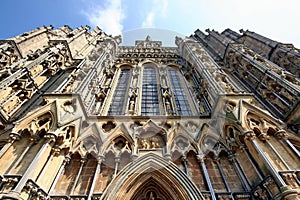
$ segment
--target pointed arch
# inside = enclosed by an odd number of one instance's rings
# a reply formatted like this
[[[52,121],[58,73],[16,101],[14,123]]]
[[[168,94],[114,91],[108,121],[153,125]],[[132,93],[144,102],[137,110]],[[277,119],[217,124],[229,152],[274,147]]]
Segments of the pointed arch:
[[[107,149],[111,146],[112,142],[113,141],[117,138],[121,136],[127,141],[128,141],[129,148],[132,150],[134,145],[134,142],[133,137],[132,137],[123,122],[117,127],[115,129],[105,141],[102,146],[100,151],[101,155],[104,155]]]
[[[137,199],[136,196],[142,192],[140,191],[147,189],[147,187],[160,187],[156,191],[162,190],[168,195],[169,199],[189,199],[194,200],[204,199],[202,195],[191,180],[178,168],[172,163],[157,155],[153,153],[148,153],[137,160],[127,165],[112,181],[106,189],[102,195],[101,200],[105,200],[112,199],[116,200],[125,199]],[[155,183],[155,186],[152,184]]]
[[[81,143],[87,151],[91,154],[95,155],[99,155],[100,153],[100,149],[103,143],[103,141],[101,137],[100,129],[98,127],[96,123],[93,123],[93,124],[86,128],[81,135],[77,138],[76,143],[76,144],[80,144]]]
[[[168,140],[167,145],[168,143],[169,152],[172,153],[173,149],[175,152],[176,148],[174,150],[173,148],[175,145],[178,146],[178,144],[174,144],[181,140],[186,143],[186,147],[184,150],[186,153],[191,150],[198,154],[199,151],[198,146],[194,139],[191,136],[188,130],[186,130],[186,128],[180,124],[177,124],[174,128],[169,134]]]
[[[49,115],[50,119],[50,123],[46,124],[43,124],[43,125],[39,127],[39,129],[43,129],[43,127],[49,129],[46,131],[51,131],[55,129],[57,124],[57,119],[56,106],[55,102],[53,102],[51,103],[46,105],[32,112],[27,113],[24,117],[14,123],[15,125],[14,129],[13,127],[13,132],[17,133],[18,131],[26,129],[25,127],[29,128],[30,124],[36,119],[42,118],[44,116]]]

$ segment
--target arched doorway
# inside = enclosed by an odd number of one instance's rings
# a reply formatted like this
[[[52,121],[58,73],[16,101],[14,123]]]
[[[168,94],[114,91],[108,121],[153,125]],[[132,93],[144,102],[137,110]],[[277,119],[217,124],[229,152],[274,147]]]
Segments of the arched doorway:
[[[204,199],[200,192],[187,176],[175,165],[164,158],[153,153],[148,153],[127,165],[124,169],[120,171],[105,190],[101,198],[107,200],[167,200],[172,199],[181,200]]]

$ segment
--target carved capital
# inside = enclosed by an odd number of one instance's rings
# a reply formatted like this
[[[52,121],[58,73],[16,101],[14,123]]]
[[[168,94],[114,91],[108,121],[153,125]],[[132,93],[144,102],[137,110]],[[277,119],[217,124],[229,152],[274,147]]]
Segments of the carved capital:
[[[196,157],[198,162],[203,163],[205,159],[205,155],[203,154],[200,154],[196,155]]]
[[[280,130],[278,131],[274,134],[278,139],[287,139],[288,136],[285,130]]]
[[[253,140],[257,137],[256,136],[253,130],[249,130],[244,132],[244,136],[245,140]]]
[[[20,140],[21,139],[21,135],[18,133],[13,132],[9,134],[10,137],[8,141],[10,143],[12,143],[16,140]]]
[[[86,157],[82,157],[80,161],[82,163],[80,164],[84,164],[83,165],[87,163],[88,159]]]
[[[261,140],[264,141],[269,140],[269,138],[270,136],[266,134],[268,133],[262,133],[257,137]]]
[[[51,143],[51,142],[55,142],[56,140],[56,135],[52,133],[49,133],[44,136],[44,137],[46,140],[46,142]]]
[[[55,155],[59,155],[59,154],[61,150],[61,148],[57,145],[55,145],[52,149],[52,153]]]

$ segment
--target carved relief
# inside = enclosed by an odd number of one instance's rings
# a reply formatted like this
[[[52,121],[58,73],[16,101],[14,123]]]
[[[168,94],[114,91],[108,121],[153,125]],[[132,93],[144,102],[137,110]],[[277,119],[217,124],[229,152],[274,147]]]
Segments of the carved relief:
[[[159,135],[155,136],[144,138],[139,139],[139,148],[142,149],[151,149],[160,148],[164,147],[164,143],[163,139],[159,136],[157,136]]]
[[[0,70],[4,69],[6,66],[10,66],[11,65],[20,59],[20,57],[17,51],[13,45],[8,42],[0,44]]]

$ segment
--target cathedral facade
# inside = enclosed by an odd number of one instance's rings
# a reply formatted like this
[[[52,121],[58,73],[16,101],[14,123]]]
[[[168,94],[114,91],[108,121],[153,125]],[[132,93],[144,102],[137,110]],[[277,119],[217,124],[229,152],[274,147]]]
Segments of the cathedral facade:
[[[57,28],[44,26],[9,39],[0,41],[0,199],[25,200],[29,199],[118,200],[215,200],[219,199],[234,200],[300,199],[300,50],[291,45],[277,42],[253,32],[242,30],[238,33],[228,29],[221,33],[207,29],[207,34],[197,29],[190,37],[174,38],[177,47],[164,47],[161,41],[153,41],[149,35],[143,40],[137,40],[134,46],[123,46],[121,36],[111,37],[97,27],[91,31],[89,26],[73,29],[67,26]]]

